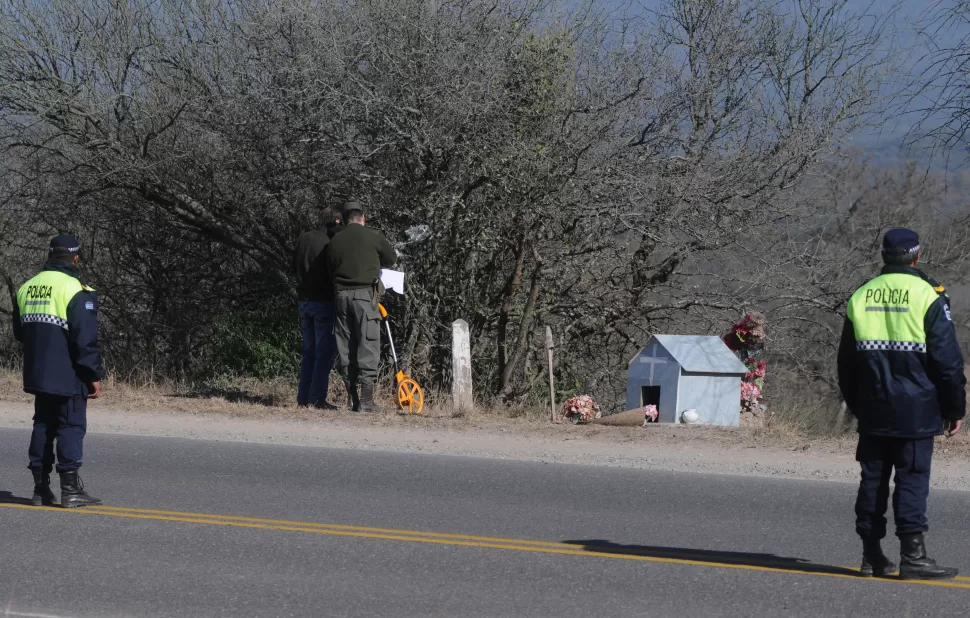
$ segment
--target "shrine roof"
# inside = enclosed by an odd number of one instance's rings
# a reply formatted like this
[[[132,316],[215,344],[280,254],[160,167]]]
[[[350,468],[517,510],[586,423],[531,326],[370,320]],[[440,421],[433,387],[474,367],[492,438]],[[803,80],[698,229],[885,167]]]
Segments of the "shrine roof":
[[[718,336],[697,336],[663,335],[653,335],[652,340],[656,340],[681,366],[683,370],[693,373],[711,373],[735,375],[743,375],[747,373],[747,368]],[[650,346],[649,342],[641,354]]]

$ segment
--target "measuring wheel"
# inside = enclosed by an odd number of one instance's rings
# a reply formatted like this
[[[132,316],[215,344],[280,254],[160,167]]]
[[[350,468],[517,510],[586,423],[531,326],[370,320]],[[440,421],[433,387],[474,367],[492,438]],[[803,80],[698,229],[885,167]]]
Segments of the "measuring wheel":
[[[405,378],[398,382],[397,395],[398,404],[403,411],[409,414],[421,414],[424,404],[423,392],[417,382],[410,378]]]
[[[421,414],[424,404],[423,392],[419,385],[404,370],[400,368],[389,323],[387,320],[388,314],[385,308],[379,303],[378,307],[381,316],[385,321],[387,333],[396,371],[395,377],[397,384],[397,403],[405,414]]]

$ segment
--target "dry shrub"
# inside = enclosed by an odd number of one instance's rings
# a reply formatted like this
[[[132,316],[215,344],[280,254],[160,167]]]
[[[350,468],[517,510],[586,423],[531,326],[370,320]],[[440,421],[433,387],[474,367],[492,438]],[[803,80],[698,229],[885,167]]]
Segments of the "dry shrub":
[[[769,417],[765,428],[761,431],[778,436],[786,436],[794,438],[819,439],[841,437],[851,429],[851,416],[847,411],[840,423],[841,399],[832,387],[822,382],[807,380],[793,370],[780,369],[774,372],[771,377],[768,404]]]

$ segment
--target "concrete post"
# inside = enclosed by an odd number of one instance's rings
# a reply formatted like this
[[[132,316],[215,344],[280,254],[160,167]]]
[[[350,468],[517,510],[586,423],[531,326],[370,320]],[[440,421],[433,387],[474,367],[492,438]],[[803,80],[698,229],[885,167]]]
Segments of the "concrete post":
[[[472,380],[470,338],[469,327],[466,321],[459,319],[452,324],[453,336],[452,359],[453,386],[452,393],[454,407],[458,410],[470,410],[474,407]]]

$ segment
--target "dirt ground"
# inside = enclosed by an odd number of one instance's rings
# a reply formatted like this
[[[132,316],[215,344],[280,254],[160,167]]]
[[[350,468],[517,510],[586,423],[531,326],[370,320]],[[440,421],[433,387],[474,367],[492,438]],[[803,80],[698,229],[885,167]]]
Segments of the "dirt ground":
[[[300,410],[283,396],[255,398],[228,394],[204,396],[108,384],[105,399],[91,402],[89,409],[89,433],[120,434],[449,455],[606,466],[699,473],[812,479],[853,483],[857,478],[857,466],[853,459],[854,436],[812,440],[784,428],[742,429],[689,426],[610,427],[589,425],[553,424],[542,411],[495,412],[481,411],[457,417],[448,409],[430,407],[422,416],[403,416],[390,409],[374,415]],[[938,439],[933,481],[936,487],[960,490],[970,489],[970,436],[964,433],[952,439]],[[31,398],[20,391],[16,376],[0,375],[0,427],[29,429],[32,410]]]

